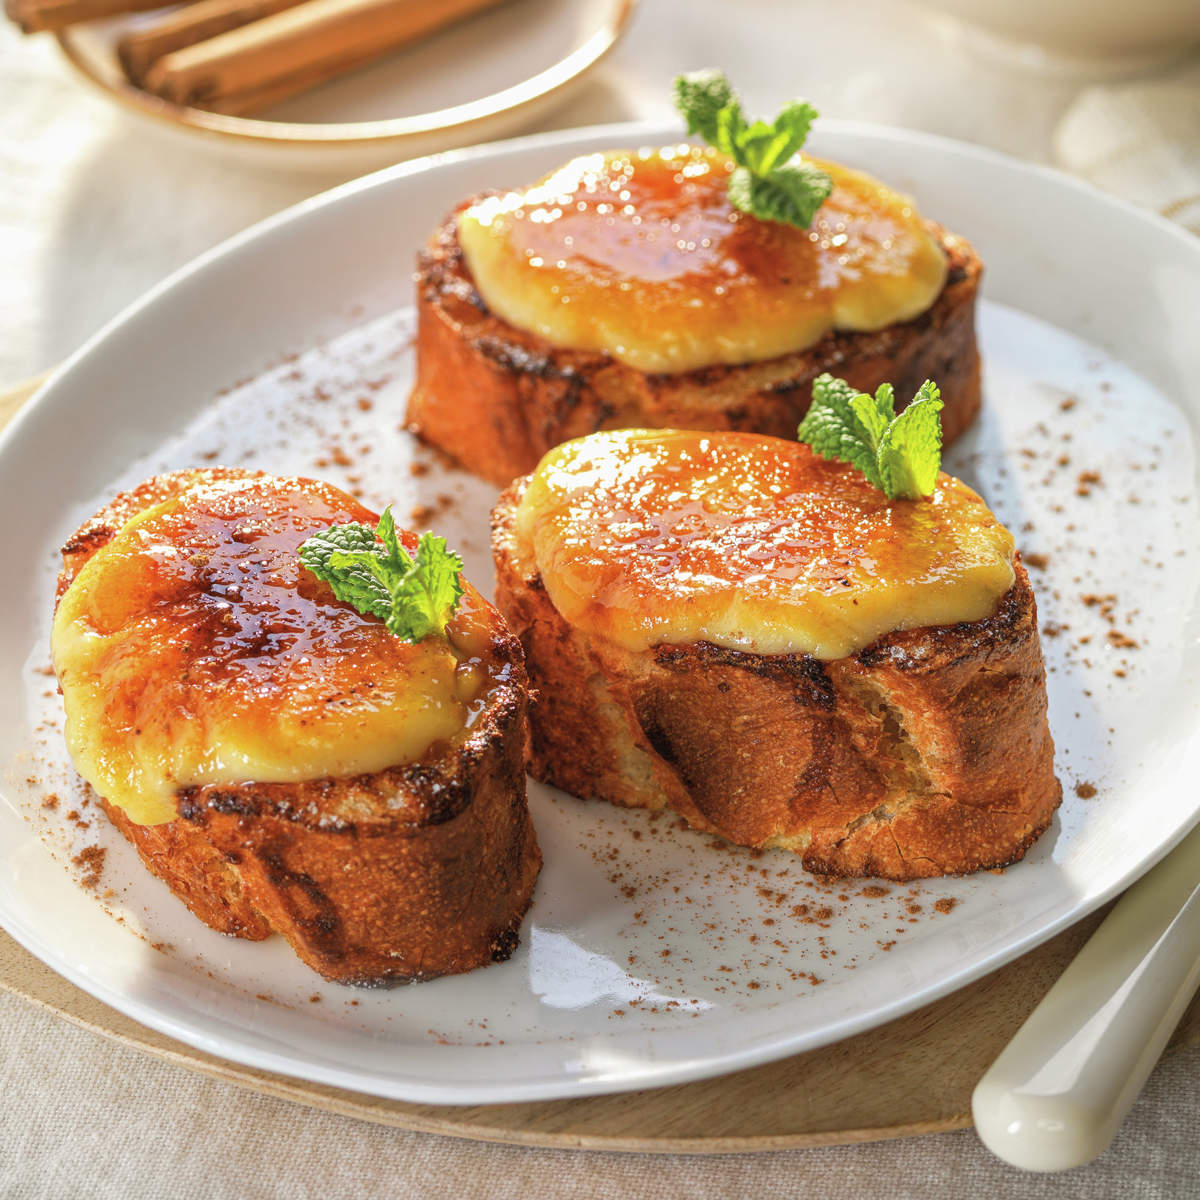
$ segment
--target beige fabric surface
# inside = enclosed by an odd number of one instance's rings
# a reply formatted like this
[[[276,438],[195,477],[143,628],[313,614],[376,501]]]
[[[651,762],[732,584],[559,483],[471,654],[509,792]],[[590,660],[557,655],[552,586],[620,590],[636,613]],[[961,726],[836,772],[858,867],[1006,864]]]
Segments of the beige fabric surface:
[[[0,992],[0,1196],[3,1200],[148,1197],[568,1197],[869,1197],[873,1200],[1015,1197],[1179,1200],[1200,1197],[1200,1049],[1185,1052],[1160,1065],[1111,1150],[1089,1167],[1056,1176],[1026,1176],[995,1161],[970,1132],[862,1146],[711,1158],[655,1157],[510,1148],[407,1133],[310,1110],[209,1080],[101,1039]],[[73,78],[48,38],[24,40],[0,21],[0,386],[57,363],[108,318],[175,267],[252,222],[338,181],[221,163],[185,143],[151,136]],[[721,63],[740,85],[751,111],[766,111],[802,91],[830,115],[928,130],[1047,163],[1055,153],[1054,132],[1081,90],[1076,82],[1012,73],[948,54],[905,4],[884,0],[856,0],[849,38],[845,5],[819,0],[692,0],[682,22],[679,0],[643,0],[633,31],[587,86],[548,123],[559,126],[672,115],[667,80],[679,70]],[[1135,195],[1123,163],[1114,177],[1103,144],[1110,122],[1144,110],[1141,92],[1088,97],[1063,131],[1075,170],[1133,200],[1161,208],[1159,197]]]
[[[7,1200],[67,1200],[74,1197],[270,1198],[312,1200],[341,1197],[565,1198],[771,1197],[930,1200],[966,1197],[1151,1200],[1182,1200],[1200,1195],[1200,1047],[1185,1051],[1161,1063],[1112,1148],[1090,1166],[1054,1176],[1030,1176],[997,1163],[969,1131],[861,1146],[697,1158],[545,1150],[498,1146],[394,1130],[292,1105],[202,1077],[104,1040],[9,995],[0,994],[0,1195]]]
[[[1200,234],[1200,63],[1193,62],[1164,76],[1085,88],[1073,102],[1057,128],[1054,141],[1056,160],[1060,166],[1131,202],[1150,209]]]

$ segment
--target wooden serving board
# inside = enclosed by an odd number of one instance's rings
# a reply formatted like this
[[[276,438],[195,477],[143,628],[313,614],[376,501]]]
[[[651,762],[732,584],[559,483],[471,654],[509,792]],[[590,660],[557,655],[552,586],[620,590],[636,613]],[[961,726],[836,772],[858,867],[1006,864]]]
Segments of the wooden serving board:
[[[1010,965],[906,1017],[834,1045],[749,1070],[686,1085],[580,1099],[483,1106],[454,1107],[401,1103],[286,1077],[224,1061],[145,1028],[73,986],[0,931],[0,985],[82,1027],[178,1065],[230,1083],[339,1114],[406,1129],[527,1146],[669,1153],[733,1153],[853,1143],[958,1129],[971,1125],[970,1098],[975,1083],[1103,918],[1105,911],[1091,916]],[[1200,997],[1196,998],[1167,1050],[1200,1043]]]
[[[221,1060],[150,1030],[73,986],[0,931],[0,986],[105,1037],[214,1078],[332,1112],[394,1127],[519,1145],[671,1153],[731,1153],[851,1143],[964,1128],[971,1124],[970,1096],[976,1082],[1101,921],[1107,909],[1089,917],[1008,966],[908,1016],[840,1043],[763,1066],[691,1084],[581,1099],[484,1106],[452,1107],[402,1103],[290,1078]],[[1200,1043],[1200,996],[1192,1003],[1167,1050]],[[0,395],[1,427],[40,383],[38,378]]]

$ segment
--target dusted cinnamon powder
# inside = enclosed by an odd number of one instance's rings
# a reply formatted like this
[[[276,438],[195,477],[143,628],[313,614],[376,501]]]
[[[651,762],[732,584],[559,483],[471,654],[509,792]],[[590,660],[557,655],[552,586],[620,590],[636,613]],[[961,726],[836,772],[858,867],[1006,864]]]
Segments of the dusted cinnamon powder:
[[[81,868],[84,873],[79,882],[84,889],[95,890],[100,882],[106,855],[106,849],[98,845],[94,845],[85,848],[72,859],[73,864]]]

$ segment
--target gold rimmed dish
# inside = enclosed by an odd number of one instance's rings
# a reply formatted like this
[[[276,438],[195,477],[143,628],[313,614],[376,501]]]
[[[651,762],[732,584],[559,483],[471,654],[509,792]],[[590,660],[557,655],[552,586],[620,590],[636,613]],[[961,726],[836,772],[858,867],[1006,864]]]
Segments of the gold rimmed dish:
[[[231,116],[168,102],[129,83],[118,62],[116,46],[121,34],[157,18],[162,11],[132,14],[77,26],[56,35],[64,55],[81,74],[129,113],[228,156],[286,168],[357,173],[413,157],[499,138],[518,132],[564,101],[614,46],[632,20],[637,0],[513,0],[402,49],[380,61],[269,108],[255,117]]]

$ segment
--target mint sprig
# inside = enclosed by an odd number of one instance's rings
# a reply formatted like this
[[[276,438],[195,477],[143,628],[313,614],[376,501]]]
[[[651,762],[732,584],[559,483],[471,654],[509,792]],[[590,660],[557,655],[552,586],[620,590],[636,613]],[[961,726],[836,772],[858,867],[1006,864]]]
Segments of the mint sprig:
[[[848,383],[827,373],[814,380],[812,404],[796,432],[799,439],[824,458],[840,461],[858,469],[872,485],[890,499],[919,499],[933,493],[940,467],[942,435],[939,414],[943,405],[937,385],[927,380],[907,407],[897,416],[893,387],[888,383],[880,385],[874,396],[860,392]]]
[[[375,530],[360,523],[337,524],[306,539],[298,553],[303,567],[329,584],[336,596],[362,613],[382,618],[392,635],[415,643],[432,634],[444,636],[446,622],[458,607],[463,591],[461,580],[462,558],[448,550],[445,539],[428,532],[421,536],[414,560],[400,544],[389,506],[383,513]]]
[[[808,228],[819,207],[834,189],[831,176],[810,164],[790,162],[806,140],[818,110],[802,100],[787,103],[772,123],[745,120],[740,101],[723,72],[711,69],[678,76],[674,82],[676,106],[687,123],[687,129],[730,157],[738,165],[730,177],[728,193],[733,206],[758,218]]]

